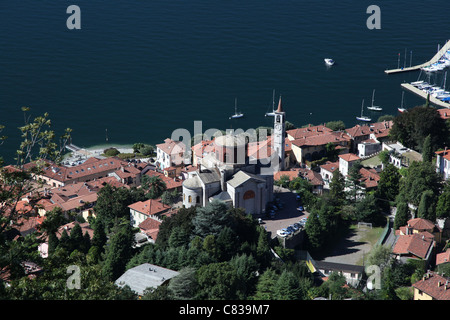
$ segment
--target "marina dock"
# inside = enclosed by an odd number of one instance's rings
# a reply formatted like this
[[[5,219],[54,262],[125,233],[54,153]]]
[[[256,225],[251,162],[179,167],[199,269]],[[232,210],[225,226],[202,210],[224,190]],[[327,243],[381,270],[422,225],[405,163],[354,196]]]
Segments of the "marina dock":
[[[419,89],[408,83],[402,83],[401,86],[405,89],[410,91],[419,96],[420,96],[426,100],[427,98],[427,94],[424,90]],[[435,98],[431,94],[429,98],[430,100],[430,104],[441,107],[446,108],[450,108],[450,104]]]
[[[392,69],[386,70],[385,71],[386,74],[393,74],[402,72],[406,72],[418,70],[423,67],[426,67],[430,65],[439,61],[446,52],[446,51],[450,49],[450,40],[448,40],[444,46],[437,52],[435,56],[425,63],[414,66],[403,68]]]

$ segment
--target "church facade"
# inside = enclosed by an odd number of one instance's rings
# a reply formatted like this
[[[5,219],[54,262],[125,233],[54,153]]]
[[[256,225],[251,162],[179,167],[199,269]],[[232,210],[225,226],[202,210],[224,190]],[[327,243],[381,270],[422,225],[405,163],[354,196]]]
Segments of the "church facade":
[[[272,135],[272,143],[265,146],[271,150],[265,150],[267,155],[267,161],[262,162],[249,156],[249,143],[243,134],[229,134],[215,138],[213,142],[214,146],[197,161],[197,169],[189,173],[189,177],[183,182],[183,205],[188,208],[194,206],[205,206],[214,199],[222,201],[233,207],[244,209],[247,214],[265,214],[267,203],[273,201],[273,172],[283,170],[284,166],[285,124],[285,114],[281,107],[281,97],[274,118],[274,131]]]

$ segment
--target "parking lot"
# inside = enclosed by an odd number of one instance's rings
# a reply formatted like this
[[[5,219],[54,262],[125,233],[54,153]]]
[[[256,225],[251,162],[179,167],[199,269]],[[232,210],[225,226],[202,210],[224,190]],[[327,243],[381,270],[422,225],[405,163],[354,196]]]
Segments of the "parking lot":
[[[300,219],[307,217],[309,214],[305,211],[301,212],[297,210],[299,203],[296,199],[296,194],[287,189],[282,188],[275,186],[274,189],[274,197],[279,199],[283,206],[282,208],[278,210],[273,218],[262,217],[263,222],[262,226],[271,234],[271,238],[277,237],[277,230],[279,230],[287,227],[290,225],[300,221]]]

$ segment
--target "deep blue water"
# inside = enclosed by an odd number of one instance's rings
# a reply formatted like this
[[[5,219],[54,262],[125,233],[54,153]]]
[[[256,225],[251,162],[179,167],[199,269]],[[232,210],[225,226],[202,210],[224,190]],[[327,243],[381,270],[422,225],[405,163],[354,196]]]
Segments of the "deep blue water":
[[[262,125],[271,125],[272,118],[263,117],[272,105],[272,90],[282,97],[288,120],[298,126],[310,123],[316,124],[334,120],[343,120],[348,128],[356,124],[355,116],[360,114],[361,100],[370,103],[372,90],[376,89],[376,103],[384,108],[383,114],[396,114],[401,100],[401,82],[417,80],[419,72],[386,76],[383,70],[398,67],[398,52],[402,55],[400,64],[409,66],[412,50],[412,64],[422,63],[433,56],[438,46],[450,38],[449,25],[450,2],[442,0],[419,1],[413,0],[370,1],[236,0],[223,1],[213,0],[90,1],[80,0],[41,1],[21,0],[0,3],[0,123],[8,127],[3,133],[11,137],[0,148],[0,154],[10,160],[20,140],[17,127],[23,124],[22,106],[31,107],[33,117],[49,111],[55,130],[60,134],[65,127],[73,128],[73,143],[86,147],[105,143],[106,128],[110,143],[123,144],[142,142],[155,144],[161,142],[177,128],[193,129],[193,120],[203,120],[203,128],[255,128]],[[381,10],[381,30],[369,30],[366,26],[367,6],[377,4]],[[76,3],[81,9],[81,30],[66,29],[67,7]],[[235,97],[245,117],[232,123],[228,118],[234,111]],[[404,106],[409,107],[423,103],[421,99],[406,92]],[[324,57],[333,57],[338,62],[331,68],[325,68]],[[374,120],[380,115],[372,114]]]

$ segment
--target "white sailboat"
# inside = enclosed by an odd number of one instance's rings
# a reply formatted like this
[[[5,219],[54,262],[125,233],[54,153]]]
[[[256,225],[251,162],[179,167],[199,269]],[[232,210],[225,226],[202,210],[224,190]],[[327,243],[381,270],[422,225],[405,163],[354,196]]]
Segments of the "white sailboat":
[[[265,114],[266,118],[268,116],[275,116],[275,99],[274,101],[275,95],[275,90],[273,90],[273,101],[272,110],[274,111],[270,112],[266,112]]]
[[[406,111],[407,110],[403,107],[404,97],[404,92],[403,90],[402,95],[401,105],[398,109],[398,111],[401,113]]]
[[[355,118],[360,121],[370,122],[372,119],[368,117],[363,115],[364,103],[364,98],[362,101],[361,114],[361,116]]]
[[[237,99],[235,99],[235,114],[229,117],[231,118],[228,119],[234,119],[243,117],[245,115],[241,112],[238,112],[237,109]]]
[[[374,88],[372,98],[372,102],[371,106],[367,107],[367,109],[375,111],[381,111],[383,110],[382,107],[378,106],[374,106],[374,98],[375,90]]]

